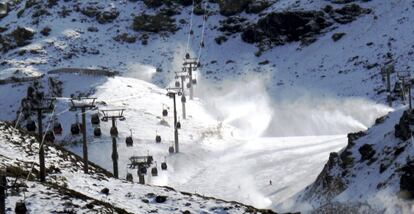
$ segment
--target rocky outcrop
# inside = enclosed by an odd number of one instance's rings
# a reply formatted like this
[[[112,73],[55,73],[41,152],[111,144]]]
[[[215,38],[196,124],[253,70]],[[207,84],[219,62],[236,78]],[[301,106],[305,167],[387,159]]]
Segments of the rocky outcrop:
[[[350,5],[345,5],[344,7],[336,9],[328,10],[330,12],[328,12],[331,18],[337,22],[341,24],[344,24],[349,23],[355,20],[360,16],[364,14],[367,14],[371,12],[371,11],[372,10],[363,8],[356,4],[348,4]],[[325,10],[326,12],[326,7]]]
[[[104,10],[103,9],[93,5],[88,5],[81,9],[80,10],[80,11],[82,14],[91,18],[96,18],[97,22],[101,24],[109,23],[116,19],[119,15],[120,14],[118,10],[115,8],[108,8]]]
[[[400,181],[400,189],[402,193],[401,195],[405,197],[410,199],[414,198],[414,161],[412,160],[410,161],[408,161],[406,165],[401,168],[402,176],[401,174]]]
[[[395,125],[394,130],[395,128],[395,137],[399,138],[404,141],[410,139],[411,135],[411,131],[409,126],[410,116],[412,113],[410,114],[409,110],[405,111],[404,112],[400,119],[399,123]]]
[[[6,52],[12,49],[30,44],[30,40],[34,37],[34,32],[26,28],[22,27],[18,27],[10,33],[4,36],[0,35],[0,51],[5,52]]]
[[[334,152],[330,154],[328,162],[325,164],[324,168],[317,178],[315,182],[310,186],[305,189],[305,194],[299,198],[304,201],[310,200],[321,199],[325,201],[329,201],[342,192],[346,189],[346,181],[341,177],[341,172],[333,169],[341,168],[341,161],[339,154]]]
[[[255,43],[267,40],[276,45],[282,45],[288,42],[299,41],[309,37],[313,37],[331,24],[326,18],[323,12],[317,11],[291,11],[287,12],[277,12],[271,13],[258,21],[257,24],[254,24],[245,29],[241,36],[242,40],[248,43]]]
[[[177,26],[175,24],[175,20],[167,16],[162,14],[152,15],[143,14],[139,16],[135,16],[132,27],[134,31],[143,31],[156,33],[165,32],[174,32],[178,30]]]

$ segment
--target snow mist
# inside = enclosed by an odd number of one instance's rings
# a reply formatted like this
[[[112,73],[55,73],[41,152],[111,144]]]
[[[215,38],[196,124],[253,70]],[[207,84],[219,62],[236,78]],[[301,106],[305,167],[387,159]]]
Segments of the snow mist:
[[[266,89],[266,85],[270,84],[265,76],[251,76],[243,79],[224,82],[218,86],[207,83],[204,79],[197,87],[197,95],[201,97],[207,103],[207,107],[217,119],[240,129],[240,137],[250,139],[261,137],[312,136],[346,134],[352,132],[365,130],[374,124],[375,119],[386,114],[392,110],[391,108],[362,98],[355,98],[320,96],[308,91],[302,90],[299,94],[296,88],[294,93],[284,92],[279,92],[277,99],[272,99],[269,95]]]

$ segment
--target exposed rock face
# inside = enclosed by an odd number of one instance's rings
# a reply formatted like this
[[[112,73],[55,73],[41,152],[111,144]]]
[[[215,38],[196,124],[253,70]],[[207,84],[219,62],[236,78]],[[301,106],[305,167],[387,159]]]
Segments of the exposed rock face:
[[[297,11],[295,12],[277,12],[268,14],[267,16],[261,19],[255,24],[245,29],[241,36],[243,40],[248,43],[256,43],[265,40],[269,40],[276,45],[281,45],[287,43],[285,42],[299,41],[307,37],[312,37],[316,34],[320,33],[323,29],[331,25],[326,19],[323,12],[315,11]]]
[[[400,190],[404,192],[404,196],[408,198],[414,198],[414,161],[412,160],[406,164],[406,165],[401,168],[402,174],[400,180]]]
[[[119,16],[119,11],[118,11],[114,8],[109,9],[111,10],[107,10],[99,13],[96,18],[97,18],[97,21],[101,24],[112,22],[114,20]]]
[[[409,127],[410,113],[407,111],[405,111],[400,119],[399,123],[395,125],[395,137],[399,138],[404,141],[408,140],[411,136],[411,132]]]
[[[307,187],[305,193],[301,198],[303,200],[308,200],[318,198],[323,198],[328,200],[332,199],[346,189],[346,182],[341,177],[338,171],[332,170],[335,168],[340,168],[341,160],[338,154],[334,152],[330,154],[329,159],[323,170],[319,175],[316,180],[311,186]]]
[[[24,45],[30,44],[30,40],[34,37],[34,32],[28,29],[21,27],[17,27],[16,29],[11,32],[11,33],[4,36],[0,36],[0,51],[2,52],[6,52],[17,47],[26,46]]]
[[[167,16],[160,14],[154,15],[150,15],[142,14],[141,16],[137,16],[135,17],[133,22],[133,26],[132,26],[135,31],[143,31],[156,33],[163,32],[173,32],[177,31],[177,28],[175,24],[173,19]]]
[[[371,11],[372,10],[363,8],[356,4],[352,4],[348,5],[345,5],[344,7],[330,11],[329,15],[330,15],[332,19],[341,24],[344,24],[349,23],[355,20],[356,20],[356,18],[364,14],[367,14],[371,12]]]
[[[358,150],[361,155],[361,159],[362,161],[369,160],[374,156],[376,152],[375,151],[372,147],[372,145],[368,144],[367,144],[363,145],[363,146],[358,149],[360,150]]]

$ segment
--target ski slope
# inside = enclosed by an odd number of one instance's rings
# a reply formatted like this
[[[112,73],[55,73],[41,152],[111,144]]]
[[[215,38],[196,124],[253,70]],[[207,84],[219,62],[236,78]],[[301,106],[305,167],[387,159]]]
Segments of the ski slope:
[[[108,78],[102,85],[97,86],[94,96],[99,97],[98,102],[104,101],[107,105],[99,106],[100,109],[125,108],[125,121],[116,122],[119,130],[118,146],[120,178],[125,178],[126,173],[132,173],[136,179],[136,171],[127,168],[130,156],[152,154],[160,170],[160,163],[167,160],[168,170],[160,172],[159,176],[153,178],[149,173],[145,179],[150,185],[171,186],[178,189],[241,202],[263,208],[268,208],[285,201],[314,181],[326,162],[330,152],[338,151],[346,145],[347,139],[345,134],[349,131],[360,130],[374,121],[365,118],[374,118],[389,112],[389,108],[368,102],[364,112],[341,112],[339,108],[330,112],[326,108],[318,107],[319,111],[326,110],[324,117],[316,118],[314,124],[319,123],[328,115],[342,115],[337,122],[347,118],[353,126],[342,126],[343,133],[327,132],[323,135],[319,131],[313,136],[305,133],[301,136],[280,136],[262,137],[272,124],[272,118],[267,118],[268,122],[253,129],[261,113],[246,107],[258,101],[232,102],[231,93],[222,95],[225,99],[217,97],[212,101],[198,98],[187,103],[188,120],[181,120],[182,127],[179,131],[180,153],[170,155],[167,148],[173,144],[172,113],[172,100],[166,96],[166,91],[144,81],[125,77]],[[112,162],[111,158],[112,142],[109,136],[110,123],[101,122],[101,128],[104,136],[99,139],[89,136],[89,159],[112,172]],[[62,120],[74,122],[73,112],[66,112],[61,115]],[[82,156],[81,143],[66,147]],[[132,129],[134,147],[126,147],[125,138],[130,135]],[[233,114],[225,115],[227,109],[221,99],[231,103]],[[219,114],[216,109],[208,109],[213,104],[222,105],[224,110]],[[162,138],[162,144],[155,144],[156,131]],[[169,111],[169,115],[163,118],[161,114],[164,105]],[[285,134],[291,132],[289,124],[286,124]],[[181,103],[178,101],[178,115],[181,115]],[[277,114],[271,113],[273,119],[282,112],[273,111]],[[161,125],[160,120],[166,121],[170,126]],[[292,121],[296,121],[295,115],[291,114]],[[88,124],[90,134],[93,128]],[[310,124],[304,123],[305,128]],[[284,115],[292,112],[283,112]],[[361,101],[355,101],[356,105]],[[336,122],[326,121],[333,124]]]

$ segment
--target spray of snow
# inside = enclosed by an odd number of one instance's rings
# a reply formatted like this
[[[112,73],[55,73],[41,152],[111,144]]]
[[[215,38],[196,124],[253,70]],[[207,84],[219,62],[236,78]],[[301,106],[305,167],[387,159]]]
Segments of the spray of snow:
[[[137,63],[133,63],[128,65],[128,76],[150,82],[156,72],[156,68],[152,66],[148,65],[145,65]]]
[[[333,135],[344,134],[357,131],[365,130],[373,124],[375,119],[386,114],[392,110],[391,108],[362,98],[346,98],[319,96],[314,93],[303,90],[299,94],[297,89],[291,93],[285,91],[281,91],[277,99],[272,99],[267,92],[266,87],[269,83],[266,75],[256,75],[237,80],[229,81],[225,82],[217,88],[203,80],[198,86],[198,95],[207,102],[207,107],[219,120],[236,127],[242,131],[240,137],[250,139],[261,137],[304,136]]]

